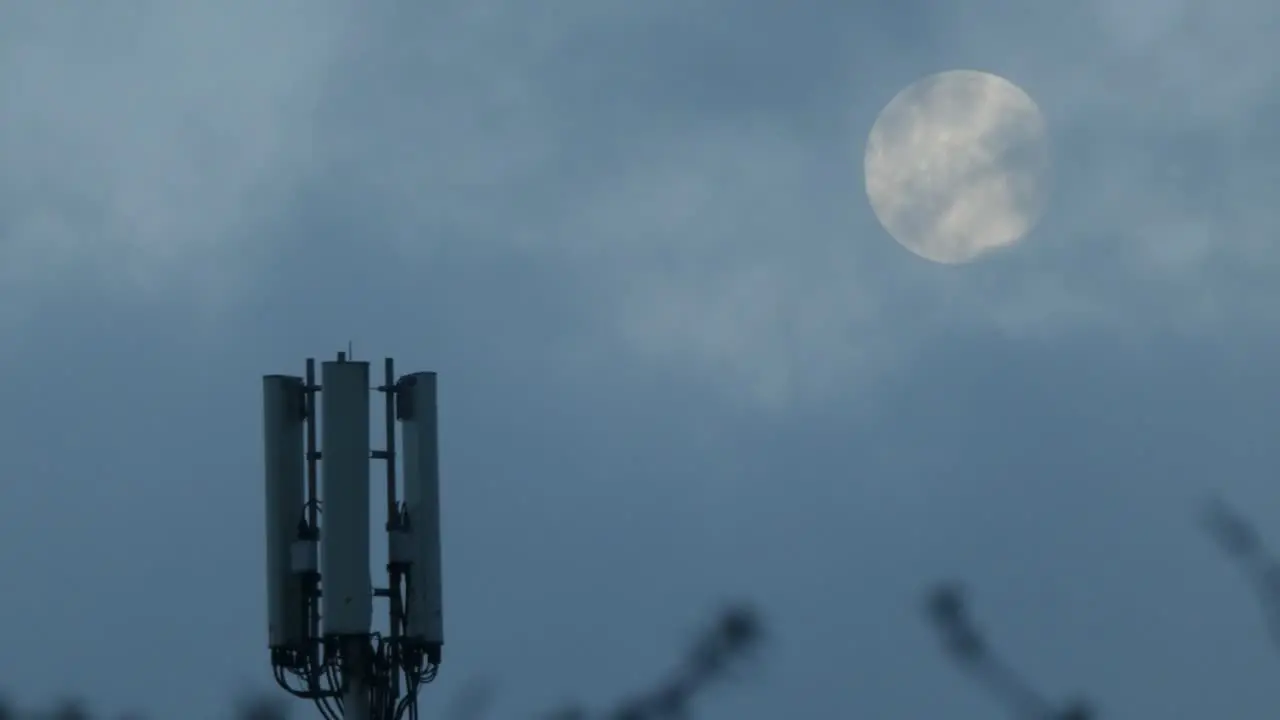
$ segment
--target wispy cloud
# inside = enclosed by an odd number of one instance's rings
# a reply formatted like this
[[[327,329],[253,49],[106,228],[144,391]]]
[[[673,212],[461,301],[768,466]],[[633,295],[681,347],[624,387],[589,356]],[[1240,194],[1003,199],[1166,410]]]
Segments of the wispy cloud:
[[[308,170],[314,150],[313,117],[343,25],[343,8],[336,2],[200,2],[176,4],[134,1],[107,6],[10,2],[0,12],[0,192],[0,242],[6,307],[97,284],[120,291],[160,292],[172,301],[194,291],[202,302],[226,302],[254,268],[252,259],[269,240],[250,233],[255,218],[270,210]]]
[[[458,252],[480,258],[533,256],[586,297],[574,322],[581,343],[602,342],[664,367],[706,378],[749,401],[781,406],[807,396],[853,393],[942,329],[971,327],[1040,335],[1103,327],[1122,333],[1184,331],[1270,316],[1275,174],[1269,34],[1280,12],[1257,2],[1220,10],[1155,0],[1022,10],[993,25],[986,14],[937,7],[869,22],[876,10],[779,4],[571,2],[543,14],[512,0],[389,5],[357,11],[337,0],[318,3],[131,4],[134,13],[7,6],[0,103],[5,287],[13,298],[38,298],[51,285],[88,281],[131,290],[176,290],[221,303],[262,279],[260,258],[276,251],[262,218],[281,217],[301,185],[323,183],[361,218],[362,241],[392,246],[428,270],[433,252]],[[879,109],[900,89],[920,76],[959,66],[1002,73],[1029,91],[1046,112],[1056,166],[1047,216],[1025,244],[973,266],[940,270],[904,252],[879,228],[867,204],[860,171],[864,140]]]

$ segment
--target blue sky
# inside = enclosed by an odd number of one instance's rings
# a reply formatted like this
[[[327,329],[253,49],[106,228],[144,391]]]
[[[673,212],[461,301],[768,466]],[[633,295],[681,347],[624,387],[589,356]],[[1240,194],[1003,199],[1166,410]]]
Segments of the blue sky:
[[[561,0],[552,7],[508,0],[362,3],[335,0],[60,3],[14,0],[0,5],[0,361],[0,559],[3,687],[27,704],[79,693],[104,712],[140,708],[158,717],[218,717],[241,692],[266,687],[259,378],[341,350],[441,373],[447,637],[445,665],[423,704],[436,708],[475,677],[493,679],[506,717],[577,699],[596,704],[657,678],[722,599],[752,598],[767,612],[775,638],[739,688],[706,700],[705,717],[990,717],[999,709],[946,664],[920,614],[920,593],[937,578],[965,577],[992,637],[1052,694],[1089,693],[1111,717],[1265,717],[1280,701],[1254,597],[1195,526],[1196,502],[1221,491],[1280,539],[1274,385],[1280,342],[1274,330],[1278,161],[1274,38],[1280,7],[1253,0],[1209,5],[1167,0],[1060,3]],[[880,107],[918,76],[952,68],[990,69],[1018,83],[1042,105],[1052,137],[1055,172],[1047,216],[1025,244],[968,267],[933,266],[902,249],[881,231],[864,197],[862,145]]]

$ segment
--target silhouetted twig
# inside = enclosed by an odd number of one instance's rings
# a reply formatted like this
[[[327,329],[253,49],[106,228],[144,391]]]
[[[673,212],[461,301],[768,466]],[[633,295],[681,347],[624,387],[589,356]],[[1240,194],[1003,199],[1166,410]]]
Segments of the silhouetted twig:
[[[585,720],[596,717],[606,720],[688,720],[692,700],[714,683],[724,679],[735,662],[743,657],[762,640],[763,632],[757,613],[751,607],[739,606],[726,609],[714,625],[700,636],[680,667],[668,680],[651,691],[628,700],[609,712],[597,715],[574,705],[544,717],[548,720]],[[461,694],[451,709],[450,716],[456,720],[478,720],[485,715],[492,697],[492,686],[487,683],[474,683]],[[285,720],[287,714],[283,706],[267,698],[241,704],[235,716],[241,720]],[[88,720],[89,716],[80,703],[67,702],[51,716],[60,720]],[[7,713],[4,705],[0,703],[0,720],[16,717]]]
[[[1206,526],[1225,553],[1239,564],[1258,594],[1262,606],[1267,629],[1273,643],[1280,649],[1280,561],[1263,545],[1256,530],[1241,516],[1236,513],[1220,498],[1213,498],[1207,504],[1205,515]]]
[[[1035,690],[1009,666],[992,653],[985,640],[970,618],[963,590],[957,583],[946,583],[938,586],[928,594],[927,614],[939,632],[945,649],[965,670],[973,673],[979,681],[984,683],[1012,709],[1014,717],[1032,720],[1090,720],[1096,716],[1090,705],[1083,701],[1073,701],[1060,710]]]
[[[609,712],[596,716],[577,706],[563,708],[545,717],[549,720],[586,720],[593,716],[613,720],[684,720],[690,716],[690,707],[695,697],[715,683],[723,679],[732,665],[756,647],[763,637],[762,625],[755,610],[746,606],[726,608],[714,625],[700,637],[680,667],[667,680],[648,692],[630,698]]]

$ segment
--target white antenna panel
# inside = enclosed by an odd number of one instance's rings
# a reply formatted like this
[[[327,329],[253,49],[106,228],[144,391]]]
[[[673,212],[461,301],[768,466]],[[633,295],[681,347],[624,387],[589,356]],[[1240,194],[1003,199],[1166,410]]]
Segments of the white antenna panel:
[[[408,518],[410,563],[407,602],[407,635],[429,646],[443,645],[441,545],[437,408],[437,377],[435,372],[419,372],[402,377],[402,397],[399,415],[402,424],[405,507]]]
[[[301,646],[308,636],[301,583],[291,566],[291,550],[304,514],[304,386],[302,378],[282,375],[270,375],[263,378],[266,510],[266,562],[269,646],[274,649]]]
[[[370,549],[370,455],[369,363],[340,361],[322,363],[321,398],[321,493],[323,513],[321,522],[322,618],[325,636],[368,635],[372,620],[372,591]]]

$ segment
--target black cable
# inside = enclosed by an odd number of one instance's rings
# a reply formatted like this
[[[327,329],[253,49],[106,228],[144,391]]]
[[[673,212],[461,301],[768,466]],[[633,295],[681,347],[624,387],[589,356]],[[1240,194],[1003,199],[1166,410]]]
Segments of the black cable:
[[[330,696],[317,697],[317,703],[321,710],[327,718],[331,718],[335,720],[344,716],[340,703],[334,703]]]
[[[328,698],[323,688],[320,687],[318,670],[309,654],[306,665],[308,687],[312,694],[313,703],[325,720],[341,720],[329,704]]]
[[[399,701],[395,715],[393,720],[403,720],[408,712],[410,718],[416,717],[416,699],[420,683],[418,679],[406,673],[406,695]]]
[[[300,690],[293,687],[289,681],[284,668],[276,666],[273,669],[273,675],[277,683],[277,685],[293,696],[304,699],[311,699],[314,694],[308,689]],[[289,670],[289,673],[298,676],[295,670]]]
[[[373,638],[376,642],[372,660],[371,711],[377,720],[385,720],[391,702],[395,699],[390,697],[391,689],[391,675],[394,669],[390,655],[391,645],[380,633],[374,633]]]
[[[328,698],[329,689],[323,686],[322,668],[317,666],[309,654],[307,663],[308,673],[308,683],[314,694],[314,703],[317,709],[326,720],[340,720],[340,717],[332,707]]]
[[[325,662],[323,669],[323,677],[328,685],[328,695],[325,699],[326,706],[330,707],[335,717],[345,717],[345,710],[341,683],[332,660]]]
[[[326,720],[340,720],[332,711],[325,702],[325,698],[321,697],[314,698],[314,703],[318,710],[325,719]]]

